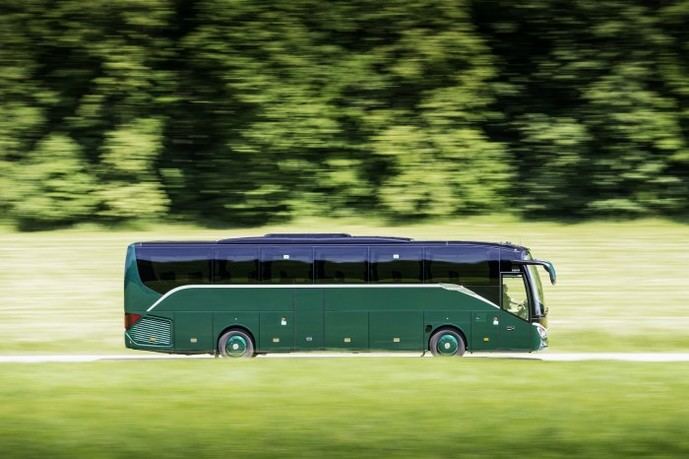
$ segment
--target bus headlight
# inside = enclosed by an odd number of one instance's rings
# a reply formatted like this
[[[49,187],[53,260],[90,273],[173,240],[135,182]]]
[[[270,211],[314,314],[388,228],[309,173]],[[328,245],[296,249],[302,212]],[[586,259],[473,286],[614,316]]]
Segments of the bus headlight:
[[[548,334],[547,329],[540,324],[536,323],[533,324],[536,328],[539,336],[541,340],[541,343],[542,347],[546,347],[548,344]]]

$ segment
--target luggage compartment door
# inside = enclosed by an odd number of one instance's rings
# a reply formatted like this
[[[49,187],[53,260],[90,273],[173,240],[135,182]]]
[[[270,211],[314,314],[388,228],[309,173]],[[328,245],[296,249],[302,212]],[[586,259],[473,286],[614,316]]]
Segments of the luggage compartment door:
[[[292,311],[270,311],[270,312],[260,312],[260,329],[259,352],[288,352],[294,349],[294,315]]]

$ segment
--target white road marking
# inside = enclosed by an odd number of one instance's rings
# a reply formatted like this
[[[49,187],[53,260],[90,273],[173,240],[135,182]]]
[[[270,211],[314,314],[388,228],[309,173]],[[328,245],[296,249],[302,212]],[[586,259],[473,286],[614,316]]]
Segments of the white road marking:
[[[612,353],[608,352],[594,353],[560,353],[540,352],[538,353],[483,353],[465,354],[465,357],[476,359],[514,359],[544,361],[573,362],[578,361],[617,361],[640,362],[689,362],[689,352],[681,353],[668,353],[664,352],[650,353]],[[147,353],[89,355],[79,354],[31,355],[0,355],[0,363],[78,363],[104,361],[133,360],[174,360],[211,359],[215,357],[207,354],[186,356],[182,355]],[[306,353],[277,353],[258,357],[262,359],[267,358],[418,358],[421,353],[397,352],[366,352],[358,353],[336,352],[308,352]],[[426,357],[430,357],[431,353],[426,353]]]

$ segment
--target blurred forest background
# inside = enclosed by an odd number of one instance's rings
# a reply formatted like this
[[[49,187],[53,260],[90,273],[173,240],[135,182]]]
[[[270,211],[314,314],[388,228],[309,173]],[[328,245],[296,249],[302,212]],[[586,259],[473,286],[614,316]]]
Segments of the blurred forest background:
[[[21,229],[46,229],[87,221],[108,224],[139,220],[190,221],[205,224],[254,224],[309,215],[374,215],[400,219],[512,212],[529,218],[563,218],[667,216],[685,218],[689,213],[689,1],[437,1],[425,0],[324,2],[308,0],[269,2],[224,0],[22,1],[0,0],[0,218]]]

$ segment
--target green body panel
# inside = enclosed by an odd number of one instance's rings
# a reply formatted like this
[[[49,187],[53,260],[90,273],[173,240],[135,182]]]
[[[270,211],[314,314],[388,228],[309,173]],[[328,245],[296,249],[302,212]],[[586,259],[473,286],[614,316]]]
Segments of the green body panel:
[[[271,311],[260,312],[260,324],[259,337],[257,351],[269,352],[292,351],[294,348],[294,313],[290,310],[278,311]]]
[[[424,344],[423,333],[424,327],[422,311],[409,311],[391,310],[389,311],[377,311],[369,313],[370,341],[369,346],[371,350],[418,350],[423,349]]]
[[[260,329],[259,312],[233,311],[235,312],[213,312],[213,331],[211,337],[214,347],[217,343],[217,341],[224,331],[232,327],[239,327],[251,332],[256,338]]]
[[[207,312],[175,312],[174,316],[174,342],[176,350],[180,351],[197,352],[203,352],[213,346],[212,337],[212,314]]]
[[[502,315],[508,315],[503,311],[476,311],[471,315],[472,319],[472,338],[469,344],[470,348],[474,351],[489,351],[498,348],[500,344],[499,335],[500,330],[499,325]],[[503,314],[496,314],[500,312]],[[498,325],[495,324],[497,320]]]
[[[295,349],[307,351],[313,350],[324,349],[324,344],[325,330],[324,326],[323,289],[295,289],[294,294],[295,332]]]
[[[173,347],[165,349],[127,340],[127,347],[171,352],[192,353],[214,352],[220,334],[229,327],[238,326],[247,329],[254,338],[257,352],[280,352],[328,349],[361,351],[372,350],[395,350],[426,351],[431,333],[442,326],[456,327],[465,338],[469,351],[516,350],[538,350],[542,343],[533,325],[458,287],[449,285],[380,285],[340,286],[334,285],[244,286],[189,286],[171,291],[146,311],[141,311],[146,315],[173,319],[174,339]]]
[[[325,349],[367,350],[369,345],[368,311],[326,311],[325,316]]]

